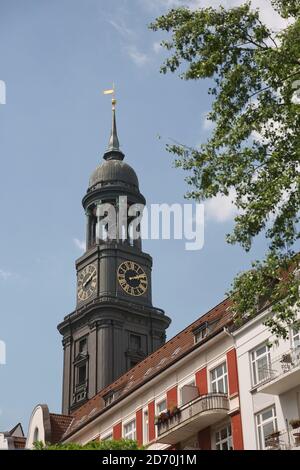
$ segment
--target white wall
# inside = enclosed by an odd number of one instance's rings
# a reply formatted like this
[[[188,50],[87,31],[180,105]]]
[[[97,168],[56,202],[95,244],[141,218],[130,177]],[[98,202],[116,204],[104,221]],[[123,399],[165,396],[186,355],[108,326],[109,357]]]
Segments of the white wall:
[[[30,448],[29,449],[33,448],[33,444],[36,439],[35,439],[36,430],[37,430],[38,438],[37,440],[41,441],[45,443],[45,437],[44,420],[43,411],[42,407],[39,405],[37,406],[36,406],[32,413],[29,424],[28,433],[26,443],[26,448]]]
[[[4,433],[0,433],[0,450],[7,450],[8,448],[8,444],[7,440],[4,435]]]
[[[267,327],[262,324],[266,315],[260,315],[256,320],[252,320],[235,332],[239,379],[240,391],[240,400],[242,423],[244,435],[244,445],[247,450],[258,449],[256,431],[255,414],[272,405],[275,404],[276,410],[278,430],[283,432],[286,428],[286,419],[289,420],[298,416],[298,412],[300,396],[300,385],[297,396],[297,390],[292,390],[283,395],[278,396],[262,393],[258,393],[252,385],[250,358],[250,352],[258,346],[268,340],[275,341]],[[284,340],[280,339],[278,345],[274,344],[270,351],[271,359],[281,355],[288,350],[291,346],[290,340]]]

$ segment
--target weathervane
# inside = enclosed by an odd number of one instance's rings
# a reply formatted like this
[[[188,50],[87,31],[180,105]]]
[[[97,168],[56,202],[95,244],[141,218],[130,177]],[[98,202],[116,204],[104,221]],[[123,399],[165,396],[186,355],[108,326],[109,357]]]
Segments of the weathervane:
[[[111,89],[104,90],[103,93],[103,94],[108,95],[106,94],[111,94],[113,95],[112,100],[112,108],[114,112],[116,103],[115,94],[115,86],[113,82],[113,85]]]

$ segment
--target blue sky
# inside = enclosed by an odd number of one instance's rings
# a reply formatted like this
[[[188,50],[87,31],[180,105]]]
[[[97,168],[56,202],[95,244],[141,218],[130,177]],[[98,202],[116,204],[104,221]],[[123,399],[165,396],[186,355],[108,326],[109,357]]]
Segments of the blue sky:
[[[174,168],[171,156],[165,151],[164,144],[172,138],[190,145],[197,145],[206,139],[210,130],[205,118],[210,104],[207,92],[208,83],[184,82],[175,75],[162,76],[158,70],[165,54],[159,46],[161,36],[148,30],[146,25],[170,6],[181,4],[181,0],[26,0],[0,0],[0,80],[5,80],[7,92],[6,105],[0,105],[0,138],[1,160],[0,185],[1,239],[0,250],[0,339],[6,342],[8,364],[0,366],[0,430],[7,430],[20,420],[26,431],[31,410],[38,403],[47,403],[51,411],[59,412],[61,404],[62,347],[56,325],[75,307],[75,259],[81,255],[80,243],[85,237],[85,220],[81,200],[86,191],[90,174],[100,161],[107,145],[110,129],[110,99],[102,95],[102,90],[116,84],[118,103],[117,117],[120,142],[128,163],[134,167],[139,177],[141,190],[149,203],[183,202],[186,188],[183,171]],[[250,260],[262,254],[263,241],[257,241],[251,253],[246,255],[240,248],[225,244],[225,234],[231,230],[234,211],[229,201],[219,199],[206,204],[205,243],[201,251],[185,251],[183,241],[146,241],[143,248],[153,256],[153,302],[174,319],[168,333],[169,338],[221,300],[235,273],[250,266]],[[199,1],[184,2],[194,7]]]

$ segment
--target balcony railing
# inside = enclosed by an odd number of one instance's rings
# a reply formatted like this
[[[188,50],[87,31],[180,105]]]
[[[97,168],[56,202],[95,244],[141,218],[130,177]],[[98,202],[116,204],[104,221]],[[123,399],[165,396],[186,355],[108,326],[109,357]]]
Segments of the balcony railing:
[[[294,429],[290,428],[287,430],[281,431],[277,433],[274,433],[265,439],[265,446],[266,450],[300,450],[300,428]]]
[[[229,403],[227,395],[222,393],[209,393],[209,394],[198,397],[180,408],[178,413],[162,422],[158,422],[158,441],[161,442],[176,443],[204,428],[213,424],[227,415],[229,408]]]
[[[289,376],[291,382],[290,387],[287,382],[285,386],[281,386],[273,387],[272,393],[282,393],[292,387],[294,383],[293,378],[290,377],[291,373],[292,373],[300,368],[300,347],[296,348],[290,349],[284,353],[272,359],[269,365],[269,367],[263,368],[259,370],[260,381],[259,386],[266,389],[267,384],[277,379],[283,379]]]

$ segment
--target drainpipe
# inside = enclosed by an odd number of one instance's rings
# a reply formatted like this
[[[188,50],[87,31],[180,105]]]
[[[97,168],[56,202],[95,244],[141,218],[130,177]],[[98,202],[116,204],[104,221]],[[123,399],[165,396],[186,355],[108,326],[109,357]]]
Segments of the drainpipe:
[[[224,327],[223,330],[227,336],[229,336],[232,340],[233,338],[234,346],[235,344],[235,338],[233,334],[229,332],[228,328],[226,327]]]

